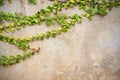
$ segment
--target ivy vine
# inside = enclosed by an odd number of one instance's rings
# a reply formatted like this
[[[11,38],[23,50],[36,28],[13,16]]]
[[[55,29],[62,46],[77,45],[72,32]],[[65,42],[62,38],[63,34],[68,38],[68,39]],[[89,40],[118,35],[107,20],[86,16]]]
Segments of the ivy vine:
[[[28,2],[35,5],[37,2],[37,0],[28,0]],[[4,5],[4,1],[2,0],[0,0],[0,6],[3,6]],[[11,4],[12,4],[12,0],[8,0],[8,3]]]
[[[29,43],[29,42],[39,40],[41,41],[45,39],[49,39],[50,37],[54,38],[59,35],[66,32],[77,22],[77,23],[81,23],[81,21],[85,18],[89,18],[87,19],[92,20],[92,18],[95,14],[96,15],[104,16],[108,14],[108,10],[111,11],[113,7],[117,7],[120,6],[120,0],[69,0],[65,2],[54,1],[53,5],[49,6],[48,6],[44,9],[40,9],[39,11],[34,14],[30,16],[27,16],[21,15],[17,13],[12,13],[0,12],[0,21],[6,21],[6,22],[0,25],[0,41],[14,45],[20,49],[23,50],[23,54],[17,54],[16,56],[10,55],[12,56],[1,55],[0,60],[0,65],[3,66],[8,66],[19,62],[22,60],[24,60],[29,57],[40,51],[40,48],[35,48],[31,49]],[[39,24],[43,23],[44,21],[46,25],[49,26],[52,24],[58,23],[61,27],[59,27],[55,30],[56,29],[49,31],[37,34],[31,37],[30,36],[20,37],[20,38],[12,36],[5,36],[1,33],[6,32],[6,33],[13,32],[16,30],[20,30],[23,26],[25,29],[26,25],[32,26],[36,24],[41,25]],[[79,9],[85,11],[80,15],[76,14],[70,15],[72,16],[68,16],[65,14],[59,14],[58,10],[59,11],[60,11],[64,8],[65,9],[67,9],[75,6],[78,6]],[[34,0],[28,0],[30,1],[36,1]],[[54,14],[54,16],[51,16],[51,14]],[[37,2],[33,2],[35,3]],[[0,4],[1,6],[1,2]],[[3,0],[0,0],[1,1]]]

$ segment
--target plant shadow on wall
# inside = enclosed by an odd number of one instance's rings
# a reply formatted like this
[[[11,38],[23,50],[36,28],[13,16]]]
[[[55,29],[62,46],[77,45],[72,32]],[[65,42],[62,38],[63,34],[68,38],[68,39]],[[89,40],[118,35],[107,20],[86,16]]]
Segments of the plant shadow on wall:
[[[0,21],[4,21],[2,20],[6,21],[0,25],[0,41],[5,42],[3,43],[8,43],[17,47],[24,52],[22,53],[24,54],[17,54],[16,56],[10,55],[12,56],[1,55],[0,60],[0,65],[3,66],[8,66],[17,63],[21,62],[21,60],[24,60],[33,55],[36,53],[39,53],[40,49],[40,47],[36,48],[30,48],[29,42],[35,41],[37,40],[42,41],[45,39],[49,39],[50,37],[54,38],[59,35],[66,32],[77,22],[77,23],[81,23],[82,20],[84,20],[84,18],[89,18],[87,19],[92,20],[92,18],[95,14],[96,15],[104,16],[108,14],[107,10],[111,11],[113,7],[117,7],[120,6],[120,0],[101,0],[103,1],[95,0],[86,0],[88,1],[82,0],[69,0],[65,2],[55,1],[54,1],[53,5],[49,6],[48,5],[45,9],[41,9],[36,13],[35,13],[31,16],[27,16],[18,14],[18,13],[0,12]],[[21,37],[7,36],[6,36],[1,33],[5,32],[7,33],[12,32],[13,34],[15,30],[19,30],[23,27],[24,29],[26,26],[27,25],[32,26],[36,24],[41,25],[39,24],[43,23],[44,21],[46,25],[49,26],[52,24],[58,23],[61,27],[58,27],[55,31],[55,29],[53,30],[41,33],[35,35],[30,37],[30,36]],[[70,16],[65,15],[67,14],[59,14],[58,11],[60,11],[64,8],[65,9],[67,9],[75,6],[78,6],[79,9],[84,11],[81,15],[77,14],[73,14]],[[28,0],[31,2],[35,4],[36,4],[36,0]],[[4,5],[3,0],[0,0],[0,5]],[[10,1],[11,4],[11,0],[7,0]],[[53,14],[53,16],[50,15]]]

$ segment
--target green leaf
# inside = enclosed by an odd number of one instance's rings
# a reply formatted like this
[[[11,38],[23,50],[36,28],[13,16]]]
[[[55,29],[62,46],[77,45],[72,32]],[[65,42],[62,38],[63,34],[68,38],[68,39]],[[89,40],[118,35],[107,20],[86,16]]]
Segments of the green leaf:
[[[67,9],[70,5],[71,4],[70,1],[66,1],[68,2],[64,3],[64,8]]]
[[[14,32],[15,30],[14,26],[13,28],[12,26],[10,29],[11,32]]]
[[[67,28],[65,27],[63,27],[63,32],[67,32]]]
[[[13,39],[11,42],[14,44],[17,44],[18,41]]]
[[[2,24],[1,26],[0,24],[0,30],[4,29],[3,28]]]
[[[9,63],[9,65],[13,64],[15,57],[13,56],[9,56],[9,58],[7,62],[8,65]]]
[[[38,39],[35,37],[37,36],[32,36],[31,39],[32,40]]]
[[[34,19],[35,23],[38,23],[38,19]]]
[[[59,12],[62,8],[61,6],[58,6],[58,7]]]
[[[17,22],[17,26],[20,26],[21,25],[20,22]]]
[[[28,58],[29,57],[32,55],[32,51],[29,51],[27,54]]]
[[[38,41],[40,38],[40,34],[36,34],[35,37]]]
[[[5,42],[7,42],[7,37],[3,37],[2,41]]]
[[[55,14],[57,14],[57,10],[53,9],[52,8],[52,12]]]
[[[36,0],[29,0],[27,1],[35,5],[37,2]]]
[[[86,13],[86,16],[87,18],[91,16],[90,15],[89,13]]]
[[[7,64],[12,65],[14,61],[10,59],[8,59]]]
[[[58,34],[60,35],[62,32],[62,28],[60,26],[58,29]]]
[[[50,30],[49,32],[48,30],[46,33],[46,39],[50,39],[49,38],[51,34]]]
[[[67,15],[64,14],[63,17],[65,19],[67,19]]]
[[[46,25],[49,26],[50,26],[50,22],[48,21],[46,21]]]
[[[18,39],[19,38],[15,36],[14,39],[15,40],[17,41]]]
[[[80,18],[76,20],[78,21],[76,22],[81,23],[81,19]]]
[[[21,55],[17,55],[16,58],[16,62],[19,62],[21,58]]]
[[[68,22],[69,25],[72,25],[72,23],[70,19]]]
[[[25,60],[27,56],[27,53],[23,53],[22,59]]]
[[[10,26],[13,27],[16,25],[13,23],[11,23]]]
[[[55,7],[57,4],[58,6],[58,1],[56,0],[54,2]]]
[[[40,40],[43,40],[45,36],[44,32],[43,34],[42,32],[40,35]]]
[[[58,27],[58,31],[62,31],[62,27]]]
[[[51,19],[49,18],[51,17],[47,17],[46,20],[46,25],[49,26],[50,26]]]
[[[0,35],[0,40],[4,39],[3,38],[3,35]]]
[[[2,62],[3,61],[7,61],[8,60],[7,56],[3,55],[1,57]]]
[[[30,41],[30,37],[28,35],[26,38],[27,41]]]
[[[71,3],[75,3],[77,1],[74,0],[70,0]]]
[[[52,9],[51,6],[46,6],[48,7],[44,10],[49,13],[51,10]]]
[[[57,31],[56,30],[52,30],[52,37],[55,38],[57,33]]]
[[[38,22],[39,26],[41,24],[41,20],[39,18]]]
[[[4,30],[0,30],[0,35],[2,35],[2,31]]]
[[[10,61],[11,60],[14,60],[16,58],[13,56],[9,56]]]
[[[40,12],[40,14],[43,14],[41,15],[45,14],[45,10],[43,9],[41,9]]]
[[[56,21],[55,19],[51,19],[51,21],[54,25]]]
[[[0,6],[3,6],[4,4],[3,0],[0,0]]]
[[[51,20],[50,17],[46,17],[46,20],[49,21]]]
[[[16,29],[19,30],[20,30],[20,26],[16,26]]]
[[[3,62],[0,58],[0,65],[3,65]]]
[[[76,5],[72,3],[71,5],[70,3],[70,7],[74,7]]]
[[[8,43],[12,43],[13,42],[11,38],[11,36],[9,37],[7,37],[7,41]]]
[[[75,19],[72,19],[70,20],[72,25],[74,25],[76,21]]]
[[[47,9],[44,10],[47,11],[49,13],[51,10],[47,8]]]
[[[68,24],[66,25],[67,29],[70,29],[72,27]]]
[[[23,36],[19,38],[21,39],[19,40],[24,41],[24,37]]]
[[[11,31],[10,30],[9,28],[5,28],[5,32],[7,33]]]
[[[45,19],[44,15],[40,15],[40,19],[42,20],[46,20]]]
[[[109,6],[109,11],[111,11],[113,7],[111,6]]]
[[[66,10],[68,8],[67,4],[64,3],[63,5]]]
[[[98,12],[97,8],[93,8],[92,11],[92,15],[96,14]]]

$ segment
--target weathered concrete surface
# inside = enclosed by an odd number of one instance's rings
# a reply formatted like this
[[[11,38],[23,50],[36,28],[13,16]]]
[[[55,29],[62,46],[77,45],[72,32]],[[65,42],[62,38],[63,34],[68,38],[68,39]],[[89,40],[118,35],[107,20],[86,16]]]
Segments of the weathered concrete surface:
[[[92,21],[85,19],[81,24],[77,24],[73,27],[66,33],[56,37],[55,39],[51,38],[49,40],[30,42],[31,47],[36,47],[40,46],[41,50],[40,54],[38,54],[20,63],[7,67],[0,67],[0,80],[120,80],[120,34],[119,36],[120,30],[120,7],[118,8],[114,8],[107,16],[103,17],[95,16]],[[0,11],[13,12],[18,12],[26,15],[30,15],[34,13],[40,9],[41,8],[43,8],[48,5],[52,4],[51,2],[42,0],[36,0],[38,1],[37,5],[31,5],[26,2],[23,0],[12,0],[13,4],[11,5],[6,3],[3,7],[0,7]],[[36,34],[37,33],[45,32],[45,31],[54,29],[58,26],[56,25],[52,25],[49,27],[45,27],[47,26],[43,24],[41,25],[36,25],[33,27],[27,27],[24,29],[19,30],[21,31],[17,31],[14,33],[7,34],[3,33],[6,35],[23,36],[27,35],[31,36]],[[7,43],[0,42],[0,55],[4,54],[9,55],[15,55],[18,53],[22,53],[22,51],[18,50],[15,46],[7,44]],[[79,12],[76,6],[75,8],[69,9],[60,13],[65,13],[69,15],[75,13],[79,13],[80,15],[80,10]]]

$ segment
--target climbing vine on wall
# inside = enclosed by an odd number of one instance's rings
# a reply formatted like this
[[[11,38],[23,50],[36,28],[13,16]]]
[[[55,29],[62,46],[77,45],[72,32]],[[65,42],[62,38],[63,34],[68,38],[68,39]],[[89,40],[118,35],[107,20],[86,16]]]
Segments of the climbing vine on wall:
[[[4,4],[3,0],[0,0],[0,6],[3,6]]]
[[[54,1],[53,5],[49,6],[48,5],[45,9],[41,9],[37,12],[30,16],[27,16],[21,15],[17,13],[12,13],[0,12],[0,21],[6,21],[6,22],[0,25],[0,41],[2,41],[9,44],[14,45],[20,49],[21,50],[23,50],[23,52],[20,56],[20,54],[15,55],[17,56],[9,55],[11,56],[1,55],[0,60],[0,65],[3,66],[8,66],[17,63],[21,62],[21,60],[24,60],[29,57],[37,53],[39,53],[40,49],[41,48],[30,48],[29,42],[35,41],[37,40],[41,41],[45,39],[49,39],[50,37],[54,38],[59,35],[68,31],[76,23],[81,23],[82,20],[84,20],[84,18],[89,18],[87,19],[92,20],[92,18],[95,14],[96,15],[104,16],[108,14],[108,10],[111,11],[113,7],[117,7],[120,6],[120,0],[68,0],[65,2]],[[46,25],[49,26],[52,24],[58,23],[60,27],[59,27],[56,29],[41,33],[35,35],[30,37],[31,36],[20,37],[20,38],[12,36],[5,36],[1,33],[6,32],[6,33],[13,32],[19,30],[23,27],[24,27],[25,29],[26,25],[32,26],[36,24],[41,25],[39,24],[43,23],[44,21]],[[64,8],[66,9],[70,8],[76,6],[78,6],[78,9],[85,11],[80,15],[76,14],[72,14],[71,16],[67,16],[66,14],[59,14],[58,10],[59,11],[60,11]],[[54,14],[52,17],[51,14]]]
[[[34,4],[34,6],[37,2],[37,0],[28,0],[28,2]],[[0,6],[3,6],[4,5],[4,1],[2,0],[0,0]],[[8,3],[12,4],[12,0],[8,0]]]

